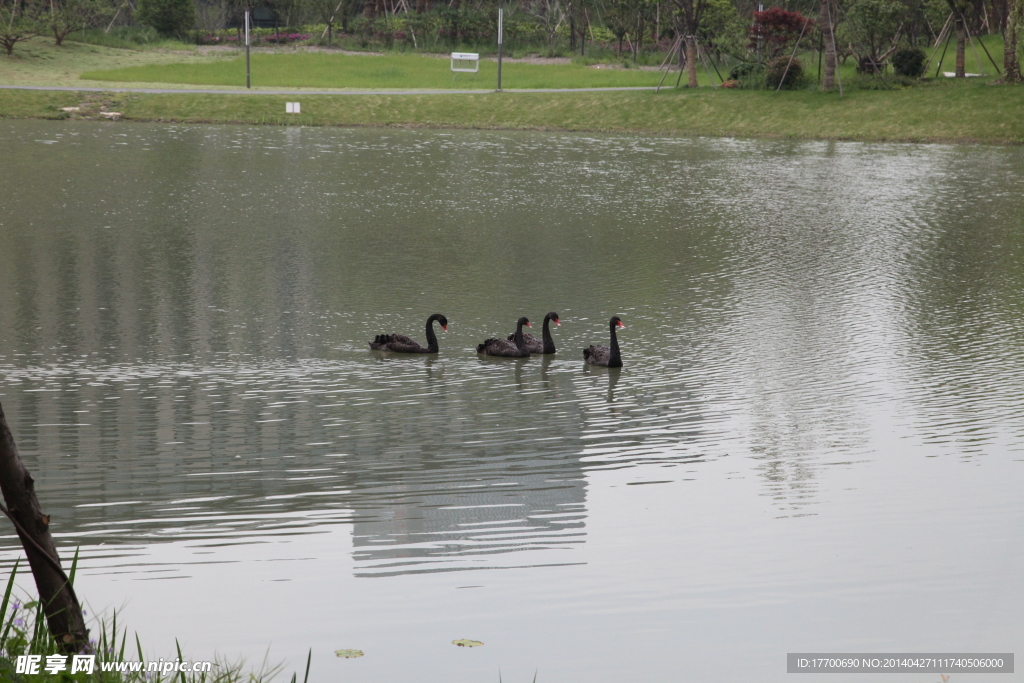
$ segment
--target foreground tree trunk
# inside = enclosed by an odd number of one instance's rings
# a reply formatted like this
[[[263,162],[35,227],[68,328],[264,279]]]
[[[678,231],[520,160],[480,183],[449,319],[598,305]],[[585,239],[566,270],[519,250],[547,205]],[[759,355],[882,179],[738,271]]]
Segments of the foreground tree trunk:
[[[88,631],[85,626],[81,608],[67,576],[61,568],[59,557],[48,528],[50,519],[48,515],[43,514],[34,491],[34,481],[21,460],[0,406],[0,488],[8,507],[4,512],[12,521],[27,556],[44,610],[49,630],[64,652],[70,654],[82,652],[88,647]]]
[[[819,24],[824,45],[824,70],[822,84],[822,90],[830,90],[835,87],[836,55],[834,39],[834,29],[828,0],[822,0],[820,7],[820,13]]]

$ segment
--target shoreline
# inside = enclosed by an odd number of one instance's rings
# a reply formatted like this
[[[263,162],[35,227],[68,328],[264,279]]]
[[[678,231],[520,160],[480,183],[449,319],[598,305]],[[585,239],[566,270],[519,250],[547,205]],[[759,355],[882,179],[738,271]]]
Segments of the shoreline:
[[[1024,144],[1024,88],[971,83],[946,87],[926,85],[899,91],[855,91],[845,94],[800,91],[781,93],[711,89],[607,90],[504,92],[484,91],[429,93],[356,92],[321,94],[306,91],[217,93],[201,89],[193,91],[138,92],[145,89],[0,88],[0,119],[89,120],[106,121],[111,125],[135,122],[206,124],[497,130],[528,130],[669,136],[900,143],[1016,146]],[[300,99],[303,114],[285,114],[285,102]],[[104,118],[103,112],[120,112],[117,122]],[[79,111],[62,111],[77,106]]]

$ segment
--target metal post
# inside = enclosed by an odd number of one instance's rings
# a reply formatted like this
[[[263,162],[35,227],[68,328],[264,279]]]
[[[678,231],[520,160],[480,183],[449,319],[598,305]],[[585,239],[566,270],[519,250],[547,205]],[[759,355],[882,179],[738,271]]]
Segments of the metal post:
[[[246,56],[246,87],[251,88],[250,50],[250,10],[245,10],[245,34]]]
[[[502,91],[502,68],[503,46],[503,9],[499,7],[498,12],[498,60],[497,83],[497,91]]]

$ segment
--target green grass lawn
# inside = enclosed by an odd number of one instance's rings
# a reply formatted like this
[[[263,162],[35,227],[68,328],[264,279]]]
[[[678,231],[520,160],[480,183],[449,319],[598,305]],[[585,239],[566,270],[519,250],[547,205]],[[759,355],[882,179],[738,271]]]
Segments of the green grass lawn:
[[[401,54],[372,56],[315,53],[253,54],[251,68],[253,85],[259,87],[282,87],[372,89],[467,89],[493,90],[496,86],[497,62],[481,61],[479,75],[460,73],[453,78],[448,58]],[[660,73],[618,68],[596,68],[574,64],[537,64],[504,62],[503,67],[503,87],[512,89],[652,86],[657,84]],[[245,84],[245,58],[239,57],[204,63],[149,65],[82,73],[82,79],[123,82],[157,82],[211,86],[237,86]]]
[[[118,67],[138,66],[156,63],[189,63],[199,61],[212,61],[212,57],[200,55],[195,49],[180,49],[149,49],[143,50],[121,49],[78,42],[71,37],[67,38],[61,46],[56,46],[52,36],[39,36],[16,44],[14,55],[8,56],[0,49],[0,84],[9,85],[63,86],[84,85],[79,78],[82,71]]]

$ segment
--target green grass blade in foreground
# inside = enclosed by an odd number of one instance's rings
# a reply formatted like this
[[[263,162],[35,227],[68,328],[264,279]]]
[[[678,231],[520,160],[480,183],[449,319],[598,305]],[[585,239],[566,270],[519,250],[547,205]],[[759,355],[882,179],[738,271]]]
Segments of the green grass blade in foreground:
[[[71,568],[68,577],[69,582],[73,588],[79,558],[80,546],[76,546],[76,549]]]
[[[311,53],[307,54],[258,54],[252,56],[253,85],[259,87],[295,88],[370,89],[493,90],[496,86],[497,64],[491,60],[481,61],[479,75],[459,74],[453,79],[448,59],[409,55],[364,56]],[[627,69],[596,69],[576,64],[534,64],[513,62],[503,65],[503,88],[508,89],[530,89],[656,86],[661,72]],[[245,59],[240,57],[207,63],[151,65],[82,73],[81,79],[106,81],[187,84],[202,86],[243,86],[245,82]]]
[[[6,611],[10,601],[10,597],[13,590],[15,579],[20,562],[20,558],[17,558],[15,564],[12,568],[11,572],[0,608],[0,620],[6,619]],[[7,619],[4,624],[4,629],[2,635],[0,635],[0,649],[5,649],[7,638],[14,620],[14,615],[12,614],[10,619]]]

